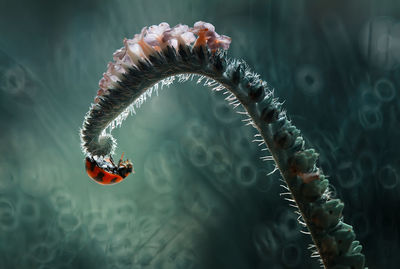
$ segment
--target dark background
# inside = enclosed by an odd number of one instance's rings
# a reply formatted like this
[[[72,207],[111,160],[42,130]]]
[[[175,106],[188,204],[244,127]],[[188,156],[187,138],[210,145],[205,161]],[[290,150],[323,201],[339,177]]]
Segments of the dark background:
[[[321,152],[319,163],[330,179],[335,195],[345,201],[345,222],[352,224],[363,246],[368,268],[398,268],[400,261],[400,181],[399,137],[400,111],[400,5],[398,0],[353,0],[189,1],[54,1],[46,0],[1,1],[0,8],[0,268],[313,268],[319,268],[318,259],[312,259],[307,248],[312,240],[301,233],[294,212],[278,194],[283,191],[278,173],[267,176],[274,166],[258,159],[262,154],[256,144],[251,142],[254,133],[224,101],[222,96],[195,82],[176,83],[154,96],[113,132],[119,144],[115,158],[123,152],[133,160],[136,174],[114,186],[101,186],[89,179],[84,171],[83,156],[80,150],[79,129],[98,88],[97,84],[115,50],[122,46],[122,39],[140,32],[142,27],[166,21],[172,26],[178,23],[191,25],[199,19],[213,23],[217,32],[233,37],[229,56],[246,60],[251,67],[273,86],[293,122],[303,133],[308,145]]]

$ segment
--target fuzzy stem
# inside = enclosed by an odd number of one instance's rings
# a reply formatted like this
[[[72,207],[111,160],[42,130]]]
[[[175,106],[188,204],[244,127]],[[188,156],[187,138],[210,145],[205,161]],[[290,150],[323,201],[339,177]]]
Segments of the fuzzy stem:
[[[113,154],[116,144],[111,135],[101,135],[105,128],[151,87],[163,79],[180,74],[193,73],[213,79],[233,94],[243,107],[251,119],[251,123],[258,131],[263,139],[291,193],[291,197],[301,216],[310,234],[325,268],[348,268],[353,269],[364,268],[364,256],[360,253],[361,247],[355,239],[355,235],[351,226],[342,222],[343,203],[338,199],[333,199],[329,197],[328,181],[316,165],[318,154],[312,149],[305,149],[304,142],[299,130],[294,127],[281,109],[281,105],[274,96],[268,84],[260,79],[258,75],[252,72],[244,61],[238,60],[226,60],[223,54],[212,53],[204,46],[193,48],[181,45],[177,52],[172,48],[168,46],[161,52],[150,56],[148,61],[143,61],[120,77],[120,81],[106,96],[102,97],[99,103],[93,105],[86,116],[81,132],[82,148],[87,155],[104,155]]]

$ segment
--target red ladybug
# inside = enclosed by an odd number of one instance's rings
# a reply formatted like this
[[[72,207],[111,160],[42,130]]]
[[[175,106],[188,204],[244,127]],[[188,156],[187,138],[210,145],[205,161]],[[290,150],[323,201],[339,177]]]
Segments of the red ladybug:
[[[104,159],[98,162],[91,157],[86,157],[85,162],[86,171],[89,177],[96,181],[96,182],[100,184],[107,185],[114,184],[120,182],[127,176],[131,173],[134,172],[132,163],[128,160],[126,161],[122,161],[123,153],[118,163],[118,166],[116,166],[111,158]]]

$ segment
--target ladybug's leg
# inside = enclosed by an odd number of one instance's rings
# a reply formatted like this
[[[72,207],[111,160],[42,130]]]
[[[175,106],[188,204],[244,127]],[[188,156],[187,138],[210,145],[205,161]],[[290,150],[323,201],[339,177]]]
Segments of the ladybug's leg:
[[[115,166],[114,162],[113,161],[112,156],[110,156],[110,161],[113,166]]]
[[[121,165],[124,154],[124,152],[123,152],[120,159],[118,163],[118,167]]]

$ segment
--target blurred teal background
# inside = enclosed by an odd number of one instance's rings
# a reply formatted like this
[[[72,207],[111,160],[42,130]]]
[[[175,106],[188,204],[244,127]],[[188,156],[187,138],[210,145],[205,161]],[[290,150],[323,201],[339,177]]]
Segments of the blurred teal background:
[[[122,46],[122,39],[140,32],[140,28],[166,21],[172,26],[179,23],[191,25],[198,20],[214,23],[217,32],[233,37],[228,56],[246,60],[251,67],[273,86],[294,124],[302,131],[307,143],[321,153],[319,162],[325,173],[329,175],[335,195],[345,201],[345,221],[354,226],[370,268],[398,268],[400,245],[399,125],[400,121],[400,2],[393,0],[337,0],[168,1],[96,1],[92,0],[72,1],[2,1],[0,9],[0,268],[232,268],[319,268],[318,260],[311,258],[307,248],[312,239],[300,233],[294,212],[278,194],[283,191],[278,173],[268,176],[274,165],[260,161],[262,154],[253,139],[254,132],[225,102],[221,93],[214,93],[194,81],[172,85],[155,95],[113,132],[119,144],[115,158],[124,152],[133,162],[137,174],[114,186],[102,186],[87,178],[80,149],[79,129],[98,88],[97,84],[116,49]]]

